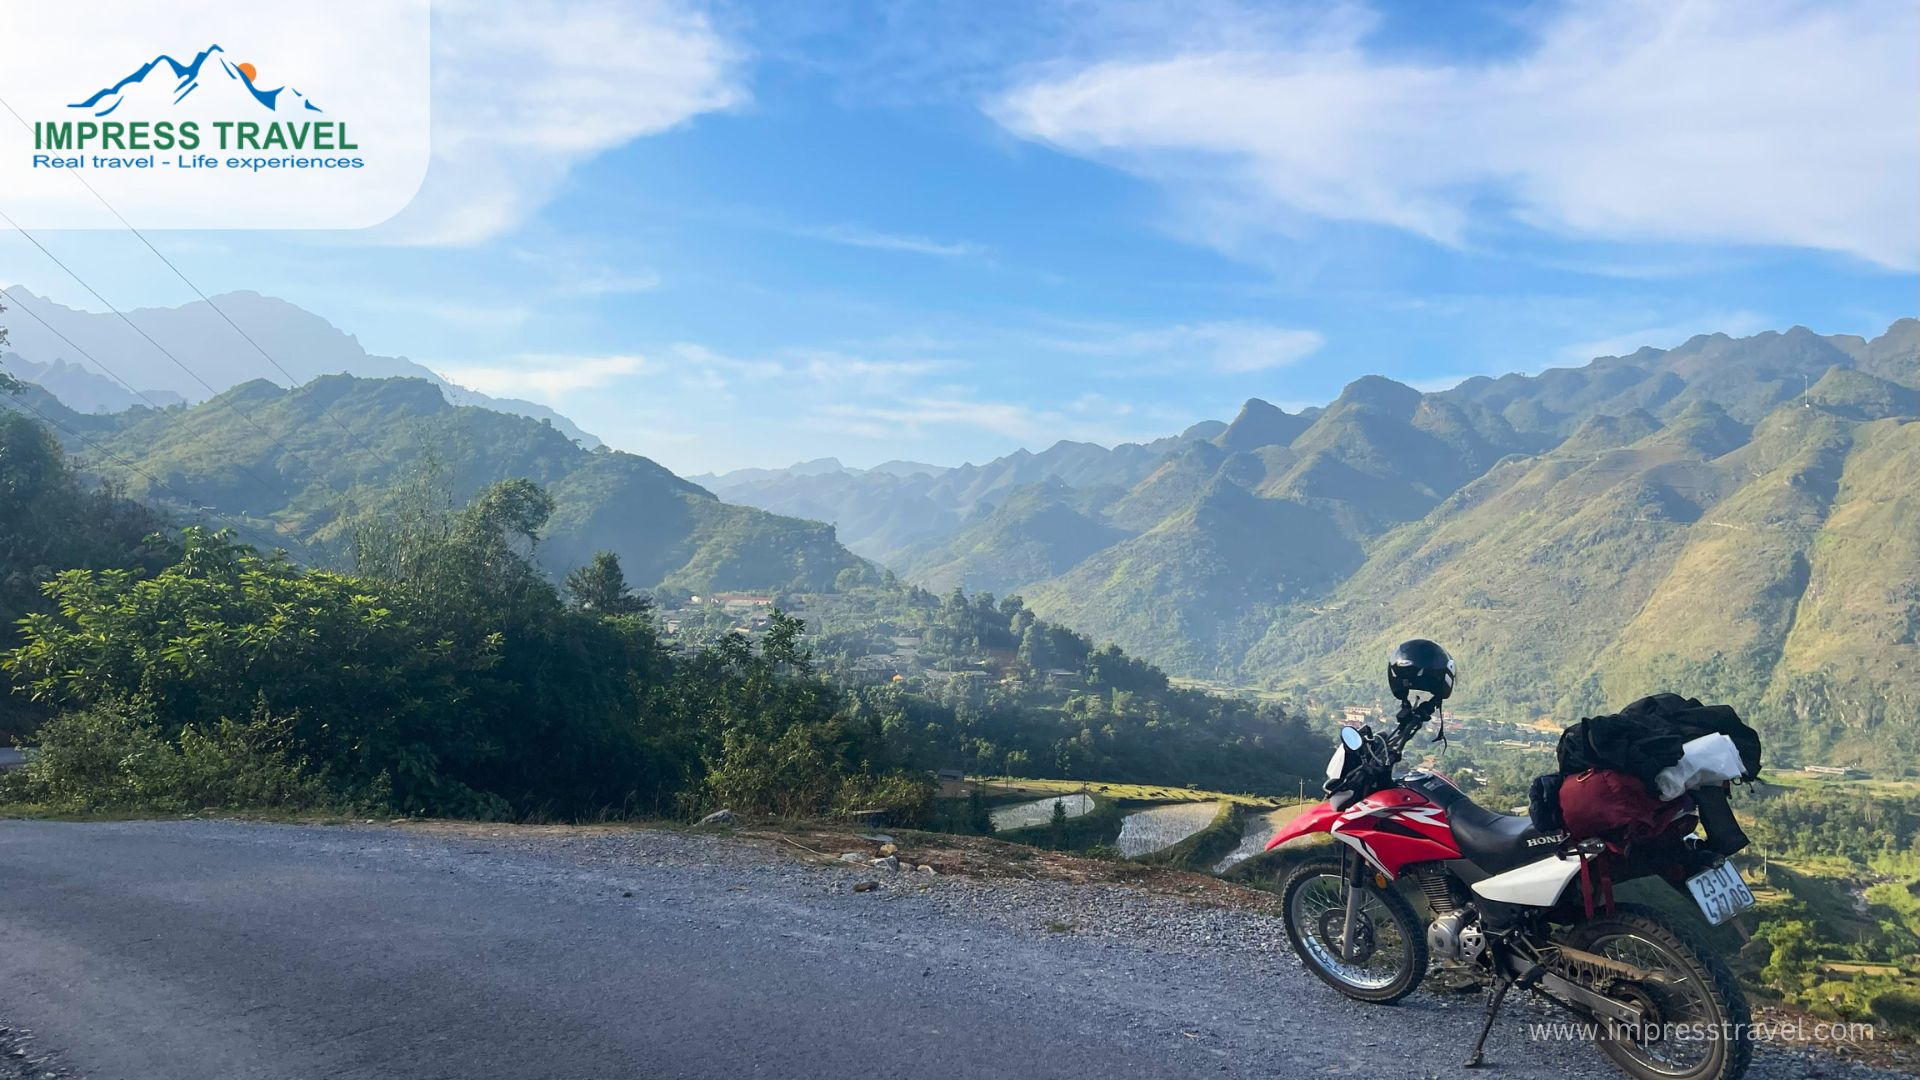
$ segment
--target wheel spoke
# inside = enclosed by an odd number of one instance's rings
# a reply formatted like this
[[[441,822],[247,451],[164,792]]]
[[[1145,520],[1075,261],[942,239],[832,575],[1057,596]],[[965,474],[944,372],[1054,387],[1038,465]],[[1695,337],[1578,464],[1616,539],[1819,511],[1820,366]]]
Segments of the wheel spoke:
[[[1406,964],[1406,940],[1391,910],[1371,890],[1364,890],[1356,914],[1354,932],[1357,956],[1353,959],[1343,958],[1342,938],[1346,925],[1344,887],[1340,879],[1326,874],[1307,883],[1295,890],[1291,913],[1310,961],[1343,982],[1361,989],[1381,989],[1395,982]]]
[[[1686,1037],[1686,1028],[1713,1023],[1718,1012],[1709,993],[1689,972],[1686,960],[1658,941],[1630,932],[1603,936],[1587,946],[1591,952],[1652,972],[1654,978],[1625,985],[1624,993],[1649,1014],[1643,1029],[1615,1028],[1610,1035],[1610,1044],[1649,1072],[1678,1077],[1693,1074],[1712,1056],[1714,1045],[1711,1038]]]

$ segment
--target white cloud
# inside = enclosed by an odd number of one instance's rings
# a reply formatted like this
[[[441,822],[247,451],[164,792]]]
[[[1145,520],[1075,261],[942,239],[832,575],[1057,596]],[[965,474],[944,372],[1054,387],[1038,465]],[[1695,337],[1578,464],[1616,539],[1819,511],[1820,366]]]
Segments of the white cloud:
[[[452,382],[493,396],[526,397],[555,402],[579,391],[604,387],[620,379],[657,370],[658,366],[642,357],[631,355],[579,356],[547,354],[525,354],[499,365],[450,365],[441,367],[437,373]]]
[[[977,257],[987,254],[989,250],[981,245],[964,241],[946,242],[915,235],[891,233],[851,224],[842,223],[823,226],[789,226],[782,230],[795,235],[842,245],[877,250],[901,252],[947,258]]]
[[[675,367],[684,373],[690,371],[704,371],[721,380],[728,375],[760,379],[775,377],[785,373],[785,367],[777,362],[733,357],[698,343],[680,342],[671,346],[670,350],[676,358]]]
[[[655,271],[622,272],[607,270],[584,272],[560,283],[558,291],[568,295],[592,297],[636,294],[651,291],[659,287],[662,277]]]
[[[917,377],[937,372],[947,365],[935,360],[872,360],[832,350],[801,349],[792,351],[798,370],[816,382],[829,385],[855,383],[868,390],[890,387]]]
[[[728,109],[746,101],[742,50],[719,34],[705,14],[678,0],[441,0],[435,4],[433,92],[433,158],[425,184],[415,202],[383,230],[385,239],[404,243],[457,244],[480,242],[512,229],[548,199],[577,164],[639,137],[666,131],[705,113]]]
[[[1341,8],[1319,32],[1263,44],[1193,46],[1048,70],[992,100],[988,111],[1012,132],[1168,182],[1186,196],[1190,215],[1215,243],[1234,244],[1250,231],[1287,230],[1312,217],[1380,224],[1459,246],[1507,220],[1565,236],[1610,240],[1780,245],[1837,251],[1895,269],[1920,266],[1920,92],[1914,42],[1920,34],[1920,6],[1871,0],[1574,1],[1541,22],[1533,50],[1514,59],[1454,64],[1377,57],[1363,47],[1368,22]]]
[[[1140,329],[1092,328],[1072,339],[1048,339],[1047,344],[1062,351],[1119,359],[1127,363],[1106,372],[1119,375],[1162,374],[1196,370],[1233,374],[1262,371],[1289,364],[1320,350],[1325,337],[1317,331],[1250,321],[1218,321]]]

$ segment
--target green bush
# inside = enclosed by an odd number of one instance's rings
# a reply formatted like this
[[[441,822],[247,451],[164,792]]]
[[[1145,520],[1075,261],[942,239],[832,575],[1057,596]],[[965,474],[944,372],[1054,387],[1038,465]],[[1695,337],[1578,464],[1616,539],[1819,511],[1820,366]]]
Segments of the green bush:
[[[1868,1006],[1874,1018],[1892,1029],[1894,1033],[1911,1037],[1920,1037],[1920,993],[1904,990],[1892,990],[1880,994],[1871,999]]]
[[[835,813],[846,813],[865,810],[882,810],[887,822],[895,826],[910,827],[922,825],[929,819],[937,786],[925,775],[902,773],[874,775],[863,772],[844,780],[835,802]]]
[[[152,810],[183,812],[271,807],[291,812],[342,809],[345,802],[289,751],[289,723],[260,712],[244,723],[224,718],[207,727],[188,725],[171,736],[142,709],[116,702],[60,715],[40,727],[38,744],[24,768],[0,780],[0,797],[70,813]]]

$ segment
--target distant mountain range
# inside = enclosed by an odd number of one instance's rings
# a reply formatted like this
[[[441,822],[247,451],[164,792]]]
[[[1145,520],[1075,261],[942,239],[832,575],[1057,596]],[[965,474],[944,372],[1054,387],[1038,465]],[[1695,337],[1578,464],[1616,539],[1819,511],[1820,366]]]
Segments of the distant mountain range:
[[[1290,413],[1255,398],[1229,423],[1204,424],[1157,442],[1110,449],[1073,442],[955,469],[903,476],[822,466],[713,480],[722,498],[836,523],[847,546],[928,587],[1018,592],[1038,613],[1187,675],[1365,702],[1381,696],[1381,659],[1394,641],[1419,634],[1441,638],[1467,666],[1459,706],[1474,712],[1571,719],[1661,688],[1725,700],[1756,713],[1781,748],[1863,761],[1885,751],[1920,756],[1920,501],[1909,478],[1920,473],[1920,325],[1903,318],[1874,340],[1795,329],[1738,339],[1718,334],[1532,375],[1475,378],[1434,394],[1371,375],[1355,381],[1329,407]]]
[[[143,406],[112,414],[78,413],[36,385],[20,401],[56,422],[69,452],[87,470],[120,484],[129,494],[171,507],[182,520],[244,528],[248,539],[271,537],[305,563],[349,566],[355,523],[400,507],[417,493],[461,505],[487,484],[521,476],[543,485],[557,506],[534,557],[557,578],[606,549],[619,555],[631,584],[689,590],[827,591],[850,581],[877,579],[880,571],[839,546],[831,526],[726,503],[647,458],[618,451],[585,449],[548,423],[488,408],[452,404],[442,385],[423,379],[325,375],[292,390],[255,379],[195,405],[158,410]],[[0,396],[0,409],[16,400]]]
[[[288,384],[221,316],[222,311],[302,383],[324,374],[422,378],[437,385],[452,404],[480,406],[544,421],[590,449],[602,443],[550,407],[531,402],[492,398],[452,383],[406,358],[369,354],[356,340],[321,317],[285,301],[251,292],[233,292],[212,297],[219,310],[199,301],[177,307],[128,310],[128,320],[160,342],[218,392],[257,378]],[[149,403],[197,402],[208,398],[208,390],[113,314],[78,311],[15,286],[0,291],[1,302],[14,309],[6,319],[11,341],[6,364],[81,412],[111,412]]]
[[[162,404],[196,402],[158,412],[77,360],[32,319],[8,319],[19,354],[8,367],[57,396],[29,396],[108,449],[69,445],[92,468],[144,493],[155,475],[199,505],[277,530],[310,557],[339,558],[353,515],[380,511],[425,458],[440,460],[456,498],[500,477],[526,476],[547,485],[561,505],[540,558],[559,573],[604,548],[620,552],[635,583],[699,589],[826,589],[885,567],[929,589],[1019,593],[1039,614],[1188,676],[1359,702],[1381,697],[1381,658],[1393,641],[1418,634],[1442,639],[1465,665],[1459,708],[1488,716],[1574,718],[1661,688],[1727,701],[1752,713],[1783,756],[1920,759],[1920,499],[1920,321],[1903,318],[1874,340],[1795,329],[1735,339],[1722,334],[1534,374],[1472,379],[1434,394],[1368,375],[1326,406],[1291,413],[1254,398],[1229,422],[1208,421],[1157,441],[1108,447],[1072,442],[951,468],[902,461],[858,470],[831,459],[682,480],[645,457],[605,451],[549,409],[473,396],[402,359],[373,356],[323,320],[285,303],[239,292],[219,302],[306,382],[294,389],[245,378],[259,368],[206,305],[131,313],[226,391],[214,403],[117,321],[29,300],[68,335]],[[358,438],[347,438],[327,415],[348,418]]]

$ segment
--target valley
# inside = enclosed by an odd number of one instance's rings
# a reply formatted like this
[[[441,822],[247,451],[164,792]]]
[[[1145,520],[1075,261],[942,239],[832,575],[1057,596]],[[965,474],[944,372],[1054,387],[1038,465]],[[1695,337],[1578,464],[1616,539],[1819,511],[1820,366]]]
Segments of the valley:
[[[1153,443],[1103,448],[1070,443],[959,468],[855,471],[827,461],[796,472],[702,478],[723,499],[830,521],[850,548],[923,587],[1019,594],[1036,612],[1155,661],[1176,677],[1344,704],[1378,700],[1377,659],[1395,640],[1432,635],[1464,658],[1461,707],[1516,720],[1572,719],[1657,689],[1678,687],[1752,712],[1783,755],[1920,766],[1920,699],[1901,672],[1920,668],[1919,507],[1903,479],[1920,459],[1920,322],[1906,318],[1873,339],[1787,330],[1734,339],[1721,334],[1529,375],[1474,378],[1430,394],[1375,376],[1356,380],[1329,406],[1288,413],[1255,398],[1229,423],[1207,423]]]

